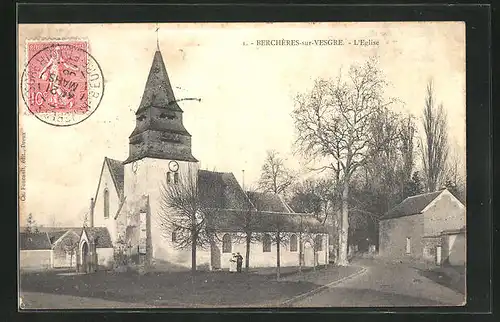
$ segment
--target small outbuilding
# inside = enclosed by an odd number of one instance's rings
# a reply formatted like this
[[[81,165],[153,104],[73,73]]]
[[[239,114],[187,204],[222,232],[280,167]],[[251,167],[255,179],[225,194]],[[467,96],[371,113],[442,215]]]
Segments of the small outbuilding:
[[[446,262],[465,263],[465,230],[466,210],[464,205],[446,189],[434,192],[421,194],[409,197],[392,209],[382,217],[379,223],[379,254],[384,257],[396,259],[404,259],[421,260],[438,264],[442,264]]]
[[[20,232],[19,239],[20,256],[19,261],[21,271],[22,270],[40,270],[51,269],[53,266],[53,255],[52,246],[48,234],[45,232]]]

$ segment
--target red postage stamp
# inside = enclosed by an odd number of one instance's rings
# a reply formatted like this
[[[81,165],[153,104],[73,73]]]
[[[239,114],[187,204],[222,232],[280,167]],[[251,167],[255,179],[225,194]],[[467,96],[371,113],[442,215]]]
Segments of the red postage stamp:
[[[23,97],[30,112],[46,123],[59,126],[66,126],[79,123],[91,115],[98,106],[103,95],[104,83],[101,69],[96,61],[88,52],[88,42],[75,40],[62,42],[36,41],[27,42],[27,65],[22,78],[23,86]]]

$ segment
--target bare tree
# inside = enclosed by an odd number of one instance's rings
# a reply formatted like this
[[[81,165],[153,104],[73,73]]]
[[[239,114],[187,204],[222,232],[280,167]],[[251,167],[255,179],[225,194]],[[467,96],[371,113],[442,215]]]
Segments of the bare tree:
[[[288,234],[286,230],[286,226],[287,222],[285,215],[279,214],[274,214],[267,214],[271,216],[270,221],[270,230],[272,231],[271,238],[271,242],[276,245],[277,250],[276,265],[276,275],[278,281],[281,276],[280,266],[281,264],[281,247],[287,245],[288,241]]]
[[[302,271],[302,267],[304,264],[304,245],[308,244],[312,246],[314,259],[313,268],[315,270],[318,263],[318,250],[320,249],[320,245],[318,243],[318,234],[314,226],[310,219],[317,220],[312,218],[307,215],[300,215],[299,223],[298,227],[299,235],[299,271]],[[319,220],[316,224],[321,224]]]
[[[78,247],[79,240],[72,236],[69,238],[65,239],[64,243],[63,243],[62,247],[65,252],[65,253],[70,255],[70,267],[74,266],[73,265],[73,258],[76,254]]]
[[[427,85],[427,90],[423,115],[423,124],[425,140],[420,144],[423,164],[423,172],[425,187],[428,192],[436,191],[438,186],[442,183],[448,156],[448,143],[447,120],[447,116],[441,103],[436,108],[433,83],[431,79]]]
[[[258,201],[258,200],[251,201],[249,197],[250,204],[243,211],[241,215],[233,216],[232,221],[233,225],[238,228],[238,230],[242,231],[242,234],[236,234],[235,238],[239,242],[244,241],[246,246],[245,263],[245,269],[247,273],[249,271],[250,257],[251,243],[257,242],[261,240],[261,235],[256,232],[258,227],[261,226],[261,220],[259,212],[262,208]],[[254,193],[257,193],[257,189],[253,188],[250,188],[245,192],[248,196]]]
[[[465,158],[465,154],[463,150],[455,142],[450,145],[450,153],[447,161],[445,179],[445,185],[448,190],[458,198],[461,202],[465,203],[466,195],[466,179]]]
[[[394,103],[395,99],[387,99],[384,94],[387,84],[375,58],[371,58],[364,64],[351,66],[348,73],[348,77],[345,81],[340,73],[336,80],[319,79],[315,81],[314,86],[311,92],[298,95],[296,99],[296,107],[293,113],[297,134],[296,144],[302,154],[311,159],[322,159],[326,164],[317,170],[323,170],[327,169],[332,170],[342,188],[341,200],[342,204],[339,240],[339,257],[338,264],[343,266],[348,265],[347,252],[348,243],[349,189],[349,184],[353,174],[369,160],[373,154],[381,150],[395,138],[387,137],[376,146],[370,130],[377,115],[384,112],[390,104]]]
[[[186,175],[180,178],[179,182],[175,183],[167,181],[167,177],[162,183],[160,193],[160,212],[158,218],[159,223],[165,238],[169,238],[173,232],[175,238],[174,247],[181,249],[191,249],[191,269],[193,272],[197,270],[196,257],[197,248],[208,248],[214,235],[209,209],[203,208],[202,199],[197,184],[197,174],[193,169],[189,168]]]
[[[267,155],[261,170],[261,175],[258,183],[261,190],[265,192],[270,192],[278,194],[282,194],[294,181],[295,176],[292,174],[291,170],[286,167],[284,163],[284,159],[280,157],[279,153],[273,150],[269,150],[271,151],[267,151]]]

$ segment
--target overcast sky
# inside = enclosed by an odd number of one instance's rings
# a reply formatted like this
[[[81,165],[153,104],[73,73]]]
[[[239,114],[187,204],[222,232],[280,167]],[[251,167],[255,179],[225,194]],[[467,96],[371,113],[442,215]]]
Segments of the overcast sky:
[[[433,77],[438,102],[442,102],[448,114],[450,138],[458,145],[460,153],[465,157],[465,27],[463,23],[446,22],[432,23],[411,22],[407,23],[245,24],[160,24],[158,35],[160,47],[177,99],[189,97],[201,98],[201,102],[187,101],[178,103],[184,111],[184,125],[192,135],[193,154],[204,169],[231,172],[241,181],[241,171],[245,169],[245,184],[251,184],[256,181],[267,150],[275,149],[289,159],[290,166],[298,167],[300,159],[290,153],[295,131],[290,113],[294,109],[293,96],[300,91],[308,91],[316,77],[335,77],[341,67],[346,69],[353,63],[362,62],[372,55],[380,56],[380,65],[391,84],[387,94],[400,98],[406,104],[395,107],[420,117],[424,106],[426,82]],[[26,200],[22,205],[22,214],[32,213],[38,223],[50,225],[54,216],[60,224],[81,225],[80,220],[96,190],[104,156],[121,160],[128,156],[128,138],[135,125],[135,111],[139,105],[157,44],[156,24],[96,24],[90,25],[19,25],[19,72],[24,68],[25,40],[44,38],[73,38],[88,39],[90,51],[102,68],[105,81],[105,92],[97,111],[83,123],[69,127],[56,127],[45,124],[32,116],[22,117],[22,127],[26,135]],[[323,39],[343,39],[345,46],[255,46],[256,41],[273,39],[308,41]],[[363,47],[347,43],[362,39],[378,41],[380,45]],[[20,100],[20,114],[26,108]],[[255,44],[243,46],[243,42]]]

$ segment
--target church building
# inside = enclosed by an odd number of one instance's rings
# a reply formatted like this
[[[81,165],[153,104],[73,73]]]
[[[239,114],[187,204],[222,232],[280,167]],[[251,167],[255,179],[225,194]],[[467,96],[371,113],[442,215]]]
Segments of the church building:
[[[193,155],[191,148],[191,135],[183,125],[183,113],[174,94],[161,53],[158,49],[155,53],[140,105],[136,112],[136,124],[129,137],[129,155],[124,161],[105,157],[103,163],[95,194],[91,201],[89,223],[90,227],[106,227],[115,250],[121,245],[151,267],[164,268],[170,270],[189,269],[191,265],[191,250],[175,247],[176,239],[175,232],[169,231],[160,224],[159,215],[163,210],[161,203],[161,184],[179,184],[182,178],[189,175],[194,175],[204,206],[212,208],[214,215],[224,220],[218,220],[217,236],[208,248],[197,250],[197,266],[209,269],[224,269],[228,267],[231,253],[239,252],[245,257],[246,243],[241,237],[242,230],[234,226],[234,219],[252,209],[258,225],[254,226],[254,233],[262,235],[262,239],[251,244],[250,267],[275,266],[277,253],[269,221],[277,216],[283,221],[282,231],[287,237],[280,247],[281,266],[299,266],[299,248],[303,248],[302,263],[306,266],[328,264],[328,237],[326,229],[310,215],[295,213],[279,195],[244,191],[232,173],[201,170],[198,161]],[[80,251],[79,261],[85,261],[83,250],[88,248],[86,235],[82,234],[79,247]],[[306,242],[301,227],[307,221],[309,229],[307,233],[314,235],[313,242]]]

